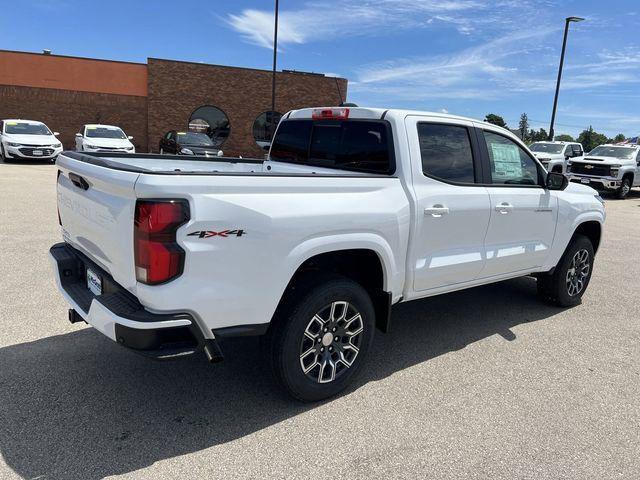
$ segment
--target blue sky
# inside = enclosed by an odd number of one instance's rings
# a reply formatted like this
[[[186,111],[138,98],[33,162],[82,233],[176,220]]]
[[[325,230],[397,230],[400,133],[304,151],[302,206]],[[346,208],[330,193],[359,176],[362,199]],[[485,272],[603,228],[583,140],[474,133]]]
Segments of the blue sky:
[[[589,125],[610,136],[622,132],[629,136],[640,134],[640,2],[636,0],[531,1],[527,0],[280,0],[279,68],[321,72],[349,78],[349,100],[364,106],[395,107],[442,111],[479,118],[490,112],[502,115],[514,129],[522,112],[527,112],[533,127],[548,127],[565,16],[578,15],[588,20],[571,26],[555,133],[576,134]],[[147,57],[153,57],[270,69],[273,1],[245,0],[173,1],[120,1],[98,2],[27,0],[0,0],[0,49],[37,51],[47,47],[59,54],[144,62]]]

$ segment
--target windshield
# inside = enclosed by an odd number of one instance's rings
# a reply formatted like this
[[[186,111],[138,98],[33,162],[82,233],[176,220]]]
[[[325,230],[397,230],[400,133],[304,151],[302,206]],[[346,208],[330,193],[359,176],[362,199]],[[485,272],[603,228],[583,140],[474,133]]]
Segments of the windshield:
[[[604,146],[598,146],[587,155],[613,157],[623,159],[632,159],[638,149],[626,147]]]
[[[86,127],[86,138],[100,138],[121,139],[125,139],[127,138],[124,132],[120,128],[98,127]]]
[[[534,143],[530,146],[530,150],[534,152],[541,152],[555,154],[561,154],[564,148],[566,146],[561,144],[544,143]]]
[[[8,134],[33,135],[52,135],[52,133],[47,126],[41,123],[13,122],[6,122],[5,127],[5,133]]]
[[[185,132],[178,132],[177,137],[178,143],[182,145],[205,146],[214,146],[213,142],[207,135],[203,133]]]

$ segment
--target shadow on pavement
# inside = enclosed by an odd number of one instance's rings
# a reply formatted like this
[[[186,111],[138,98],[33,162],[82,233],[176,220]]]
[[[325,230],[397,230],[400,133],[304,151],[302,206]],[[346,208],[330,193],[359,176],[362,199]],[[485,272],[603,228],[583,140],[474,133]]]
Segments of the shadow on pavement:
[[[261,357],[258,339],[238,339],[222,344],[228,359],[222,364],[212,367],[201,356],[176,363],[156,363],[127,352],[90,328],[76,332],[0,349],[0,452],[8,465],[23,478],[74,479],[91,480],[138,470],[158,461],[231,441],[292,417],[316,406],[297,403],[289,399],[274,385]],[[519,324],[549,318],[560,311],[537,301],[534,280],[527,277],[515,280],[400,305],[394,309],[392,331],[388,335],[378,334],[367,367],[354,388],[496,334],[510,341],[516,339],[510,328]]]

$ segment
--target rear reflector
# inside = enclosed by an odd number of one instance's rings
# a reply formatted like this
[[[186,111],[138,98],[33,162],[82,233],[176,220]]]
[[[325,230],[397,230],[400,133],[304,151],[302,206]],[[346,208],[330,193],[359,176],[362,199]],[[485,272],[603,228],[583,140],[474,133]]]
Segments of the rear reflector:
[[[322,119],[347,119],[349,116],[349,108],[339,107],[341,108],[332,108],[318,109],[314,109],[312,113],[312,118],[317,120]]]
[[[138,200],[136,204],[134,230],[134,238],[136,277],[139,282],[151,285],[163,283],[178,277],[183,271],[185,252],[176,242],[176,230],[190,219],[188,202],[184,200]]]

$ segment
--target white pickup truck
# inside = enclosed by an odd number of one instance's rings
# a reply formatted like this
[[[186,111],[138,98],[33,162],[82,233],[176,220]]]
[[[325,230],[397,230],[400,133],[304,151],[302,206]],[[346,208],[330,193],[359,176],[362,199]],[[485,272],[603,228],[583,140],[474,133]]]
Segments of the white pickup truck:
[[[359,108],[322,108],[291,111],[281,119],[267,160],[64,152],[58,159],[58,208],[63,240],[50,249],[58,286],[71,307],[69,317],[72,322],[84,320],[117,343],[156,359],[177,358],[203,350],[210,361],[220,361],[225,337],[263,334],[275,375],[288,392],[299,400],[313,401],[329,397],[346,387],[363,365],[376,328],[388,331],[391,305],[525,275],[536,275],[541,296],[563,307],[578,304],[589,282],[605,216],[603,201],[591,187],[569,183],[561,173],[547,173],[523,143],[507,130],[487,123],[437,113]]]
[[[640,187],[640,145],[617,145],[605,144],[595,148],[586,155],[567,162],[567,172],[572,182],[578,182],[589,185],[598,190],[609,191],[613,192],[618,199],[623,199],[627,197],[633,187]]]

